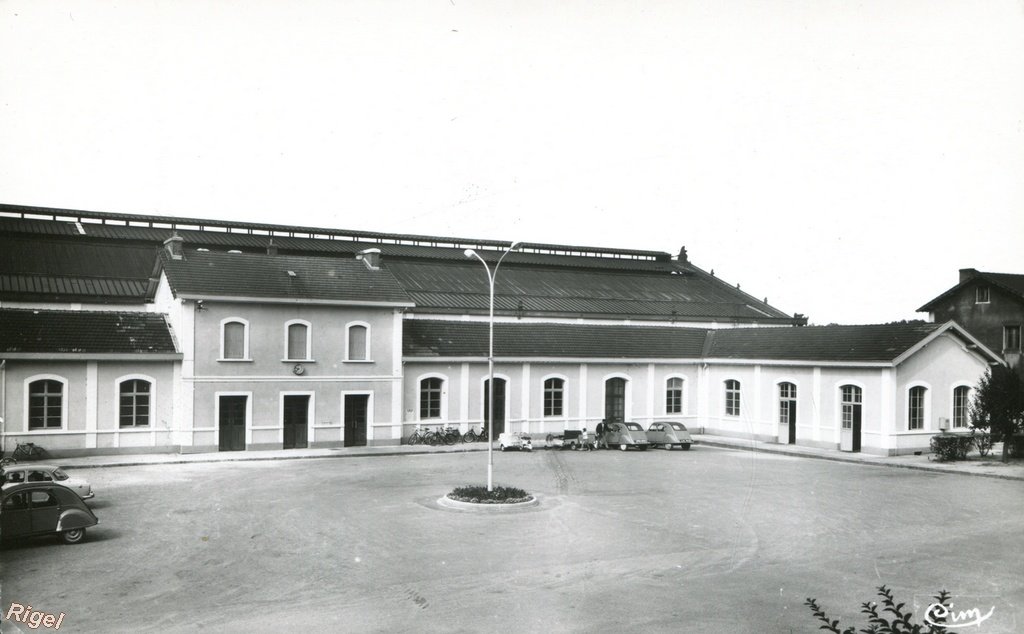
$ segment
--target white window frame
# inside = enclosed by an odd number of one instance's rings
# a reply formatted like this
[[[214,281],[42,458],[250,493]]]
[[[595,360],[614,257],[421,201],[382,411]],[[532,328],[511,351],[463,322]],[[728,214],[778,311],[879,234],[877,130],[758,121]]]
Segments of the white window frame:
[[[734,417],[738,417],[742,416],[742,381],[733,378],[723,380],[724,397],[723,404],[723,412],[725,416]],[[731,391],[735,391],[736,397],[736,413],[730,412],[729,397]],[[735,390],[729,387],[730,381],[736,384]]]
[[[140,429],[154,429],[154,414],[156,410],[157,394],[157,384],[155,379],[149,375],[139,374],[131,374],[118,377],[114,382],[114,396],[116,428],[121,430]],[[150,386],[149,399],[149,422],[144,426],[140,426],[134,425],[126,427],[121,426],[121,384],[131,380],[142,380],[148,382]]]
[[[40,374],[28,377],[24,380],[23,389],[23,403],[24,431],[28,433],[41,433],[67,430],[69,424],[68,417],[69,405],[68,401],[69,389],[69,382],[67,378],[53,374]],[[42,380],[52,380],[60,383],[62,387],[61,394],[61,427],[45,427],[30,429],[30,384]]]
[[[540,401],[541,409],[541,417],[547,420],[565,420],[568,416],[568,407],[569,399],[568,380],[566,376],[559,374],[550,374],[541,377],[541,397]],[[545,413],[546,409],[545,400],[546,402],[546,383],[553,379],[562,380],[562,413],[558,415],[549,415]]]
[[[368,322],[362,321],[354,321],[346,324],[345,331],[345,341],[344,339],[345,352],[344,361],[347,363],[373,363],[373,358],[371,352],[372,331],[371,326]],[[365,328],[365,359],[352,359],[350,347],[351,342],[350,337],[350,332],[353,327],[361,327]]]
[[[416,404],[415,413],[417,421],[422,421],[445,422],[448,420],[448,392],[449,379],[446,375],[439,373],[427,373],[417,377],[414,384],[415,390],[415,400]],[[433,378],[441,379],[440,411],[440,417],[422,418],[422,382]]]
[[[688,416],[688,392],[689,382],[685,374],[670,374],[664,377],[664,389],[662,401],[662,409],[665,416]],[[674,379],[678,379],[682,382],[680,398],[680,412],[670,412],[668,409],[668,398],[669,382]]]
[[[950,429],[965,429],[970,428],[971,420],[970,410],[974,394],[974,388],[969,382],[959,382],[952,386],[950,401],[950,416],[949,421]],[[960,426],[956,426],[956,393],[959,388],[966,388],[967,392],[966,401],[964,407],[964,425]]]
[[[929,383],[920,381],[916,381],[907,385],[904,394],[904,423],[903,430],[911,432],[925,432],[931,429],[930,421],[931,417],[931,401],[932,389]],[[911,407],[911,391],[916,388],[922,388],[925,390],[921,406],[921,427],[912,429],[910,425],[911,421],[910,413]]]
[[[863,436],[863,424],[865,393],[866,392],[865,385],[858,381],[848,380],[844,380],[835,383],[836,403],[836,418],[840,431],[844,430],[848,430],[852,431],[852,417],[850,427],[844,427],[843,412],[843,408],[845,404],[856,405],[860,405],[861,409],[862,424],[861,432]],[[843,392],[842,388],[847,386],[858,388],[860,396],[860,401],[847,403],[843,398]]]
[[[775,397],[776,421],[780,424],[788,424],[788,417],[786,421],[782,421],[782,402],[783,398],[781,392],[782,386],[786,384],[793,386],[794,396],[791,398],[787,398],[787,401],[793,401],[793,407],[798,407],[800,390],[799,384],[796,380],[788,378],[783,378],[775,381]]]
[[[312,357],[312,326],[309,321],[298,319],[286,321],[283,330],[284,347],[282,361],[288,363],[304,362],[308,363],[314,361]],[[305,358],[289,358],[288,354],[289,350],[289,330],[292,325],[303,325],[306,329],[305,354]]]
[[[219,362],[251,362],[249,342],[250,340],[250,325],[247,319],[239,317],[228,317],[220,321],[220,330],[219,334],[220,342]],[[225,353],[225,333],[226,325],[230,323],[240,323],[243,327],[243,354],[241,358],[226,358]]]

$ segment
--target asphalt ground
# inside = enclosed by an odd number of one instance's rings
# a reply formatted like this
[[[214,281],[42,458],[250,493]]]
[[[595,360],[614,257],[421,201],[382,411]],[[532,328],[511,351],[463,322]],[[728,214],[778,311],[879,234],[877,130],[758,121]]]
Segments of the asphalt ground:
[[[977,633],[1018,632],[1024,625],[1024,551],[1018,546],[1024,527],[1024,501],[1020,482],[700,446],[691,451],[603,452],[540,451],[495,455],[496,483],[519,486],[537,494],[539,505],[517,512],[456,511],[442,508],[436,500],[455,486],[485,481],[487,453],[471,452],[352,457],[345,460],[274,460],[164,464],[82,469],[98,493],[92,505],[102,521],[79,546],[63,546],[52,538],[8,543],[2,552],[2,610],[19,601],[51,613],[65,613],[60,632],[551,631],[813,632],[819,629],[803,601],[812,596],[843,626],[865,624],[857,611],[884,583],[919,616],[939,589],[950,590],[958,607],[995,608]]]

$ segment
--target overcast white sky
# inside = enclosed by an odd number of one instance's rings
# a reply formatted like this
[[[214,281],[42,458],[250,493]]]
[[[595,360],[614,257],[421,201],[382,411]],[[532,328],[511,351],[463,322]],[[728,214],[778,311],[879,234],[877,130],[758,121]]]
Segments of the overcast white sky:
[[[566,1],[420,0],[317,2],[311,0],[74,2],[0,1],[0,202],[126,213],[152,213],[365,230],[676,251],[685,244],[693,262],[789,313],[806,313],[813,323],[870,323],[926,317],[914,310],[956,283],[958,268],[1024,273],[1024,2],[1017,0]]]

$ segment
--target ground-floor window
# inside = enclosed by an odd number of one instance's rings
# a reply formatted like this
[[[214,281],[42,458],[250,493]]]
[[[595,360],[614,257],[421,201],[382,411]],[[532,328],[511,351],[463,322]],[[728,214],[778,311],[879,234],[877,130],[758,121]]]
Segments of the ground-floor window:
[[[727,380],[725,383],[725,414],[731,416],[740,416],[740,382],[736,380]]]
[[[28,425],[29,429],[44,429],[61,428],[63,424],[62,416],[63,408],[63,384],[59,381],[50,379],[36,380],[29,384],[29,410]]]
[[[420,384],[420,419],[441,418],[442,414],[441,402],[443,385],[443,379],[436,377],[430,377],[422,380]]]
[[[151,392],[151,384],[147,381],[140,379],[132,379],[121,382],[119,393],[119,422],[121,427],[136,427],[149,425]]]
[[[910,389],[908,396],[908,430],[915,430],[923,429],[924,425],[925,411],[925,396],[927,391],[925,387],[921,386],[916,386]]]
[[[669,378],[666,385],[666,414],[683,414],[683,379],[678,377]]]
[[[955,428],[964,428],[969,427],[970,387],[966,386],[959,386],[954,389],[953,396],[953,415],[952,426]]]
[[[551,378],[544,381],[544,416],[549,417],[554,417],[563,416],[564,384],[564,380],[557,378]]]
[[[859,412],[862,401],[862,393],[861,388],[851,385],[845,385],[841,387],[841,424],[843,429],[853,429],[855,419]]]

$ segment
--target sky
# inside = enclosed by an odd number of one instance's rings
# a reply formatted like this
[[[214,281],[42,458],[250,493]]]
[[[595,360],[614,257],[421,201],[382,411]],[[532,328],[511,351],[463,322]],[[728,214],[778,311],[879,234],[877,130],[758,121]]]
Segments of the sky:
[[[622,1],[376,0],[360,1],[266,0],[0,1],[0,203],[405,233],[678,252],[685,245],[692,263],[789,313],[808,314],[811,323],[875,323],[928,317],[916,309],[957,283],[959,268],[1024,274],[1024,0],[728,0]]]

